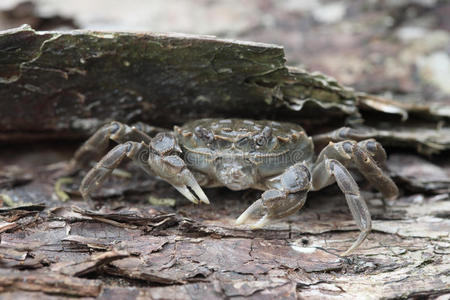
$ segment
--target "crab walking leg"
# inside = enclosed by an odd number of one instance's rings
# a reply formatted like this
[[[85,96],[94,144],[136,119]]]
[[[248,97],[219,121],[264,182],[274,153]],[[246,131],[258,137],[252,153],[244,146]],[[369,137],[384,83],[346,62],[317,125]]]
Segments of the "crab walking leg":
[[[357,144],[365,150],[369,152],[376,162],[381,165],[384,166],[387,156],[385,151],[381,144],[371,137],[377,132],[370,128],[362,128],[356,129],[348,127],[342,127],[331,132],[313,136],[313,140],[316,144],[325,146],[329,141],[335,142],[350,141],[348,140],[357,141],[361,141]],[[318,147],[319,149],[324,147]]]
[[[126,125],[119,122],[114,121],[103,126],[94,133],[76,152],[69,164],[69,170],[75,170],[80,167],[86,166],[90,160],[94,159],[104,152],[108,147],[110,139],[118,143],[124,143],[128,141],[150,143],[151,139],[149,136],[137,128]]]
[[[258,221],[251,226],[252,229],[257,229],[262,227],[271,221],[279,219],[293,214],[302,208],[306,200],[307,193],[311,185],[311,176],[307,167],[300,163],[297,163],[289,168],[279,176],[270,179],[266,182],[266,186],[270,188],[262,194],[261,198],[256,201],[240,215],[236,221],[237,225],[243,224],[249,219],[262,213],[264,214]]]
[[[344,194],[353,217],[357,225],[361,232],[357,239],[348,250],[347,250],[341,255],[348,255],[363,242],[371,231],[371,216],[366,203],[360,194],[358,186],[346,168],[338,161],[334,159],[325,159],[313,169],[313,189],[316,190],[320,189],[336,181],[339,187]]]
[[[183,159],[177,155],[182,152],[173,134],[168,132],[164,132],[162,133],[158,133],[152,140],[150,144],[150,149],[148,161],[148,165],[153,173],[169,183],[188,199],[197,204],[199,200],[209,205],[209,200],[201,188],[191,171],[188,169],[186,164]],[[192,190],[195,194],[195,195],[190,191]]]
[[[356,167],[370,183],[383,193],[384,198],[382,198],[383,208],[386,209],[388,203],[386,199],[390,200],[396,198],[399,193],[398,189],[394,182],[389,177],[385,176],[382,169],[386,170],[386,162],[387,156],[385,151],[381,144],[371,138],[367,140],[363,140],[357,144],[361,148],[353,150],[357,154],[354,162]],[[378,169],[374,169],[369,166],[372,165],[371,159],[373,159],[380,168]],[[371,155],[366,155],[367,152]]]
[[[314,142],[322,145],[326,145],[329,141],[338,142],[347,140],[351,140],[360,141],[371,137],[377,132],[373,129],[369,128],[360,128],[356,129],[348,127],[342,127],[333,131],[317,135],[312,137]]]
[[[82,196],[92,207],[93,203],[90,194],[99,187],[101,183],[105,180],[126,156],[134,160],[148,152],[146,145],[142,143],[132,142],[126,142],[128,143],[118,145],[108,152],[87,174],[82,181],[79,189]]]
[[[357,145],[353,149],[353,155],[354,159],[353,161],[357,168],[366,179],[383,194],[384,197],[388,199],[395,199],[399,193],[398,188],[391,178],[384,174],[384,172],[379,168],[374,160],[369,153],[362,148]]]
[[[387,155],[385,150],[380,143],[373,139],[366,139],[368,140],[359,141],[358,146],[370,154],[375,161],[381,168],[385,168],[386,166]]]
[[[390,199],[397,197],[398,193],[398,188],[389,176],[385,174],[381,168],[377,164],[376,159],[380,164],[384,164],[386,157],[384,150],[381,145],[372,140],[365,140],[358,143],[351,141],[346,141],[338,143],[331,143],[320,152],[317,162],[321,162],[327,158],[331,159],[335,159],[341,162],[347,167],[354,167],[376,188],[382,193],[385,198]]]

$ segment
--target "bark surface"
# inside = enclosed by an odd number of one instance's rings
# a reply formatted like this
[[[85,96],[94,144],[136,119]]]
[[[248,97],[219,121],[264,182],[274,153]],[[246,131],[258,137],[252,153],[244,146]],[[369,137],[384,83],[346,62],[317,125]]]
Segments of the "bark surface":
[[[93,5],[49,0],[32,2],[8,1],[0,3],[0,29],[15,28],[26,22],[32,26],[0,31],[0,169],[0,291],[2,299],[82,298],[87,299],[277,299],[349,299],[448,298],[450,293],[450,164],[448,157],[450,146],[450,89],[450,43],[449,2],[422,0],[370,2],[352,1],[314,1],[305,6],[302,1],[178,1],[176,6],[166,0],[114,2],[98,0],[97,19],[88,19]],[[104,207],[90,211],[79,195],[78,186],[87,169],[55,186],[63,168],[83,139],[104,123],[114,119],[127,123],[145,121],[159,130],[199,117],[236,117],[287,120],[302,124],[309,134],[322,133],[344,125],[363,128],[367,138],[374,137],[388,147],[388,167],[402,194],[384,210],[380,196],[364,182],[359,182],[372,214],[373,230],[366,241],[349,257],[338,256],[354,242],[359,232],[342,195],[336,185],[310,194],[301,212],[256,232],[233,222],[261,193],[256,191],[233,192],[225,189],[206,189],[211,205],[192,205],[167,184],[146,175],[131,164],[122,164],[118,173],[109,178],[93,198]],[[149,29],[165,32],[180,31],[221,36],[165,34],[124,32]],[[41,31],[95,27],[106,31]],[[171,23],[164,22],[161,11],[171,11]],[[283,45],[236,41],[235,38]],[[335,76],[337,80],[304,68]],[[111,24],[123,32],[111,32]],[[136,14],[136,7],[149,13]],[[197,15],[182,18],[194,10]],[[42,10],[43,2],[53,4]]]

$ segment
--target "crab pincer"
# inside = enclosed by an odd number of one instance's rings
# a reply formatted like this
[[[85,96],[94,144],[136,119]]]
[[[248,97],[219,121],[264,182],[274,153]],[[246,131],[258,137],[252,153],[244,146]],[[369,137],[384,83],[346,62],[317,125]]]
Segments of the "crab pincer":
[[[188,168],[184,160],[179,156],[182,152],[175,138],[172,133],[158,133],[152,140],[149,146],[148,164],[153,173],[168,182],[189,200],[196,204],[200,201],[209,204],[210,202],[192,173]]]
[[[203,202],[209,204],[209,200],[191,172],[187,167],[185,162],[179,156],[181,150],[172,134],[168,133],[158,133],[151,141],[148,146],[144,141],[139,142],[131,141],[118,145],[108,152],[88,173],[83,180],[80,187],[80,191],[84,199],[93,207],[93,203],[90,197],[90,193],[97,189],[106,177],[109,176],[125,157],[129,157],[133,161],[149,174],[158,176],[169,183],[188,199],[194,203]],[[126,133],[132,129],[128,130],[122,130]]]
[[[243,224],[254,216],[263,213],[264,215],[255,223],[250,226],[253,230],[261,228],[267,224],[272,220],[277,220],[295,213],[303,206],[306,200],[307,193],[311,186],[311,176],[308,168],[301,163],[297,163],[289,168],[279,176],[271,179],[267,184],[272,187],[261,195],[261,198],[256,201],[241,214],[236,221],[237,225]]]
[[[210,203],[206,195],[191,172],[187,167],[184,161],[180,157],[175,155],[163,156],[150,152],[148,162],[150,167],[154,173],[156,175],[169,183],[189,200],[196,204],[200,201],[208,204]]]

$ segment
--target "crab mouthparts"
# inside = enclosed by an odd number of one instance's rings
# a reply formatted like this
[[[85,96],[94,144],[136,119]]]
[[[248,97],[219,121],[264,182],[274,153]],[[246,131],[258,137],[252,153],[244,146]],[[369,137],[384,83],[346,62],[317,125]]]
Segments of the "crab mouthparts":
[[[228,188],[232,190],[241,190],[249,188],[254,183],[251,175],[244,171],[244,167],[240,165],[236,164],[226,165],[222,166],[218,173],[218,178],[221,183]]]

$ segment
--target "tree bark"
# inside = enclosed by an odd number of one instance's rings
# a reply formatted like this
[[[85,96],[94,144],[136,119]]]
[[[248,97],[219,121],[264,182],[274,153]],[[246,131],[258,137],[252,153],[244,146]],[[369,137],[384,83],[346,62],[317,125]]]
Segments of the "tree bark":
[[[169,185],[148,176],[132,165],[123,166],[132,177],[112,176],[94,197],[103,208],[98,211],[89,210],[76,191],[84,172],[74,177],[73,183],[62,187],[70,196],[70,201],[61,203],[53,189],[58,165],[41,164],[70,158],[70,151],[62,149],[48,150],[48,146],[34,147],[32,156],[26,149],[8,148],[2,150],[1,157],[9,157],[15,165],[2,165],[3,203],[16,206],[0,208],[0,290],[6,299],[50,296],[107,299],[113,295],[117,299],[148,297],[159,299],[218,299],[236,297],[253,299],[281,297],[291,299],[315,297],[322,298],[404,298],[450,294],[449,272],[450,268],[450,230],[448,193],[450,189],[448,161],[438,166],[412,155],[396,154],[387,162],[405,194],[384,210],[378,194],[365,192],[373,219],[373,229],[367,240],[349,257],[339,256],[358,236],[358,230],[339,190],[333,187],[309,194],[306,206],[297,214],[260,230],[252,231],[246,226],[235,226],[234,219],[260,196],[256,191],[234,192],[223,189],[206,189],[211,205],[194,205],[186,201]]]
[[[75,31],[43,31],[49,23],[91,26],[69,16],[39,16],[38,10],[31,16],[22,13],[29,3],[7,12],[0,11],[0,28],[7,19],[18,25],[29,19],[36,31],[27,26],[0,32],[0,141],[4,142],[0,150],[0,299],[78,298],[97,299],[278,299],[352,299],[447,298],[450,293],[450,162],[449,93],[445,70],[449,36],[448,1],[387,1],[375,4],[345,1],[320,1],[320,7],[296,7],[295,2],[285,5],[282,1],[246,2],[251,12],[247,27],[237,29],[237,36],[250,40],[275,40],[286,47],[288,63],[282,46],[215,38],[210,36],[144,33]],[[223,189],[206,189],[211,205],[192,205],[167,184],[144,174],[132,164],[121,164],[122,172],[112,175],[94,196],[102,209],[90,210],[80,197],[78,187],[87,170],[58,182],[62,169],[73,154],[78,144],[102,124],[113,119],[127,123],[142,121],[154,126],[156,131],[199,117],[238,117],[290,121],[301,124],[310,135],[323,133],[345,125],[363,129],[367,138],[375,138],[388,148],[388,169],[401,191],[400,197],[384,209],[380,196],[363,182],[359,182],[372,214],[373,229],[367,240],[349,257],[339,255],[353,243],[359,232],[341,193],[336,186],[310,193],[305,207],[297,214],[256,231],[234,224],[234,220],[261,194],[255,191],[234,192]],[[238,3],[231,1],[205,1],[208,18],[218,8],[213,6]],[[337,77],[339,82],[325,75],[290,66],[297,62]],[[323,19],[325,12],[336,12],[336,7],[345,11],[340,20]],[[367,93],[382,94],[388,90],[398,102]],[[266,9],[275,20],[270,30],[260,31],[268,26]],[[344,86],[342,82],[367,92],[363,93]],[[158,30],[158,22],[147,27]]]
[[[356,126],[365,121],[372,129],[371,136],[389,144],[404,146],[414,146],[423,153],[434,153],[450,148],[450,129],[445,122],[450,116],[450,112],[443,106],[432,104],[411,104],[398,102],[355,92],[324,75],[286,66],[283,47],[275,45],[218,39],[213,37],[172,34],[145,34],[79,31],[69,32],[37,32],[27,26],[0,32],[0,132],[0,140],[23,141],[50,138],[58,139],[85,138],[104,123],[113,120],[129,123],[140,121],[156,126],[170,128],[175,124],[202,117],[246,118],[267,119],[301,122],[310,135],[345,125]],[[438,120],[443,120],[439,133],[434,130]],[[361,109],[371,113],[362,118]],[[379,121],[381,117],[387,120],[380,126]]]

